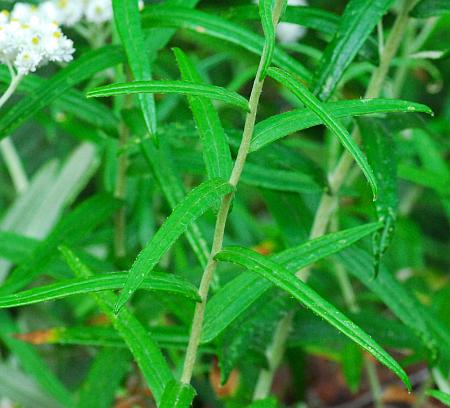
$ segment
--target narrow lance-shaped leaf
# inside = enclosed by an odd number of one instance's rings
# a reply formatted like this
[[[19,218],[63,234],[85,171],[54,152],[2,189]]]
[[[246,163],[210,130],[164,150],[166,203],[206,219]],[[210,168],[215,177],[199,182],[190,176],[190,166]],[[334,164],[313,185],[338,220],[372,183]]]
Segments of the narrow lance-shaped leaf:
[[[159,5],[147,6],[142,13],[142,25],[147,28],[164,27],[184,28],[192,31],[196,33],[220,39],[229,42],[245,49],[254,54],[260,56],[262,52],[264,44],[264,38],[241,26],[217,16],[196,10],[192,10],[184,7],[174,7],[157,4]],[[303,79],[307,80],[311,80],[311,74],[306,68],[293,58],[279,48],[275,47],[272,60],[274,64],[297,74]]]
[[[267,258],[255,252],[245,248],[235,247],[227,247],[217,254],[216,259],[220,261],[224,261],[234,263],[242,266],[256,273],[290,294],[296,299],[317,314],[371,354],[378,360],[395,373],[404,383],[410,389],[412,388],[407,375],[397,362],[365,332],[331,304],[324,299],[312,289],[282,266]]]
[[[394,0],[374,0],[370,1],[362,0],[350,0],[347,5],[341,18],[339,27],[331,43],[327,46],[319,63],[319,67],[315,76],[316,78],[314,93],[320,100],[327,100],[332,93],[346,69],[351,63],[381,18],[389,8]]]
[[[253,138],[252,138],[250,151],[254,152],[275,141],[296,132],[325,123],[313,112],[307,108],[301,108],[275,115],[263,120],[256,124]],[[400,112],[420,112],[432,114],[431,109],[425,105],[408,101],[393,99],[356,99],[354,100],[345,100],[329,102],[323,105],[326,110],[336,119],[363,115],[378,114]]]
[[[446,15],[450,14],[450,3],[446,0],[420,0],[410,13],[412,17],[419,18],[428,18],[436,16]]]
[[[261,76],[263,77],[267,74],[267,70],[271,63],[275,47],[275,43],[276,39],[275,34],[275,27],[273,19],[273,15],[274,7],[275,0],[259,0],[259,11],[265,39],[265,49],[267,54],[265,59],[263,68]]]
[[[450,394],[437,390],[427,390],[426,394],[429,396],[434,398],[438,400],[448,407],[450,407]]]
[[[83,238],[98,226],[104,222],[120,207],[121,203],[105,193],[93,197],[83,202],[59,222],[45,240],[38,244],[32,253],[22,262],[18,266],[0,289],[0,294],[5,294],[13,292],[22,288],[32,281],[35,276],[44,273],[46,267],[55,257],[57,247],[62,244],[71,245]]]
[[[171,208],[174,209],[177,205],[186,195],[184,186],[181,178],[177,175],[171,156],[171,151],[169,150],[165,140],[161,140],[158,148],[155,148],[149,141],[141,140],[141,150],[147,162],[152,169],[153,173]],[[205,268],[209,251],[206,240],[196,223],[192,223],[186,231],[186,237],[199,261],[200,265]]]
[[[374,275],[377,276],[381,259],[392,240],[395,226],[398,200],[397,189],[396,169],[397,165],[395,148],[391,133],[385,128],[380,120],[368,118],[362,119],[361,117],[358,122],[362,137],[364,149],[367,155],[369,162],[374,170],[379,188],[379,196],[376,202],[376,208],[378,220],[383,223],[383,229],[375,232],[373,239],[374,261]]]
[[[191,224],[209,208],[220,200],[221,197],[232,192],[234,188],[226,181],[218,179],[214,179],[205,182],[195,188],[181,201],[152,238],[143,250],[139,254],[130,270],[128,278],[124,288],[121,292],[114,311],[118,312],[140,286],[145,278],[178,238],[188,227]]]
[[[113,404],[116,391],[124,377],[130,365],[131,356],[127,349],[122,349],[114,350],[114,353],[107,349],[102,349],[96,356],[85,379],[80,389],[78,400],[75,407],[78,408],[88,407],[93,408],[110,408]]]
[[[72,87],[91,77],[96,73],[123,62],[125,57],[124,53],[122,48],[117,46],[107,46],[88,52],[61,70],[50,79],[41,85],[32,95],[28,96],[17,103],[0,118],[0,139],[4,138],[28,120],[36,113],[47,106]]]
[[[126,343],[136,360],[158,405],[166,387],[173,379],[172,373],[160,349],[149,333],[129,310],[124,307],[117,315],[113,311],[114,304],[117,298],[112,292],[101,292],[93,295],[96,301],[103,313],[105,313],[121,336]],[[79,278],[88,278],[92,276],[92,272],[83,264],[69,248],[65,247],[59,248],[68,264],[74,273]]]
[[[201,342],[209,342],[216,337],[264,294],[268,290],[272,287],[271,283],[254,274],[248,273],[240,275],[229,282],[216,293],[207,304]],[[271,259],[286,268],[293,274],[298,270],[341,250],[379,229],[381,225],[377,223],[372,223],[342,231],[332,233],[286,250],[272,256]]]
[[[174,381],[168,384],[163,394],[161,403],[159,408],[186,408],[190,407],[196,393],[194,389],[191,385],[187,384],[182,384]]]
[[[79,294],[89,293],[107,290],[118,290],[123,288],[127,279],[127,273],[107,273],[109,274],[95,275],[85,279],[79,279],[79,278],[63,280],[52,284],[34,288],[9,295],[0,297],[0,308],[9,308],[33,304],[51,300],[60,299]],[[139,288],[150,291],[163,292],[179,295],[194,300],[198,301],[199,299],[195,286],[184,280],[174,275],[154,272],[151,276],[145,279]]]
[[[375,200],[377,196],[377,183],[374,174],[363,153],[342,124],[333,117],[327,110],[324,104],[319,101],[302,83],[289,73],[280,69],[274,68],[269,68],[269,75],[292,91],[304,105],[318,116],[322,121],[339,139],[343,145],[356,161],[366,177],[371,187]]]
[[[94,100],[90,100],[86,99],[84,94],[77,90],[71,89],[60,96],[54,103],[56,108],[69,113],[82,120],[97,127],[106,128],[110,130],[116,128],[118,124],[118,120],[114,112],[105,105]],[[27,95],[32,95],[47,83],[50,79],[43,78],[36,74],[27,74],[21,81],[15,93],[23,93]],[[10,79],[10,74],[6,66],[0,66],[0,82],[9,83]]]
[[[87,92],[87,97],[103,97],[128,94],[144,93],[177,94],[199,96],[222,101],[226,103],[237,107],[248,112],[248,101],[242,96],[236,93],[221,87],[207,84],[197,84],[187,81],[154,81],[138,81],[126,83],[118,83],[99,87]]]
[[[129,66],[135,81],[141,81],[150,80],[152,79],[150,62],[144,46],[144,38],[141,25],[138,0],[112,0],[115,22],[117,30],[126,53]],[[155,135],[156,129],[156,121],[155,102],[152,94],[139,94],[138,98],[147,127],[150,134]]]
[[[232,163],[231,153],[227,141],[225,133],[218,114],[213,104],[209,99],[201,97],[189,96],[188,99],[194,118],[202,144],[203,157],[208,175],[210,179],[218,177],[228,179],[231,171]],[[175,48],[174,51],[179,69],[183,80],[198,83],[203,83],[202,79],[195,67],[193,63],[182,50]]]

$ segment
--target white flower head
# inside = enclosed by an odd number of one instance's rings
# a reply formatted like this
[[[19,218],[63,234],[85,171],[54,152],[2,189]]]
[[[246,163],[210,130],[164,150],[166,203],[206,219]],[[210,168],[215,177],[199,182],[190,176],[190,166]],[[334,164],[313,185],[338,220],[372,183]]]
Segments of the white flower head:
[[[34,72],[40,64],[42,60],[42,56],[34,50],[30,49],[25,49],[20,51],[17,56],[14,62],[14,66],[19,74],[24,75],[28,74],[30,72]]]
[[[79,22],[82,18],[85,11],[85,2],[82,0],[52,0],[43,3],[51,3],[56,8],[57,12],[57,23],[61,25],[72,26]],[[44,7],[44,5],[41,6]]]
[[[21,18],[13,18],[9,19],[6,13],[0,14],[3,16],[0,22],[0,62],[7,64],[10,67],[14,67],[19,75],[24,75],[33,72],[39,67],[51,61],[56,62],[67,62],[71,60],[74,52],[73,43],[62,32],[58,25],[53,22],[43,19],[39,15],[39,10],[17,7],[21,3],[17,3],[15,7],[16,16]],[[28,16],[27,20],[24,19]]]
[[[108,21],[112,19],[113,15],[112,3],[111,0],[89,0],[86,5],[85,13],[86,19],[89,22],[100,24]]]
[[[296,24],[288,23],[278,23],[277,30],[277,36],[280,42],[286,44],[290,43],[294,43],[304,36],[306,32],[306,28],[302,26]],[[288,5],[293,6],[306,6],[307,2],[304,0],[288,0]]]

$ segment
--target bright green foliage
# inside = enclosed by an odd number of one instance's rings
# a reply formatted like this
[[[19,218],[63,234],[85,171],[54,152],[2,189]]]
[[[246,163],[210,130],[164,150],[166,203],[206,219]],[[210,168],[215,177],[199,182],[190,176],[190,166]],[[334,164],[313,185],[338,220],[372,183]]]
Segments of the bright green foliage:
[[[129,276],[116,304],[115,311],[119,311],[124,304],[128,301],[154,267],[162,257],[170,248],[181,234],[185,232],[188,226],[220,199],[220,197],[233,191],[232,186],[225,181],[218,179],[213,179],[202,184],[191,191],[177,206],[158,231],[148,243],[138,256],[130,269]]]
[[[363,331],[344,315],[299,279],[291,274],[286,268],[254,252],[244,248],[234,247],[229,247],[222,250],[215,258],[227,262],[231,262],[242,266],[260,275],[282,289],[286,291],[303,304],[339,330],[370,353],[382,363],[394,371],[410,390],[412,388],[407,375],[397,362],[378,345],[368,334]]]
[[[430,398],[448,405],[450,358],[450,246],[449,83],[448,43],[450,29],[448,0],[361,0],[311,1],[305,6],[282,0],[201,0],[111,0],[104,9],[93,1],[78,2],[81,21],[73,10],[63,15],[74,1],[56,2],[50,20],[61,22],[61,32],[72,40],[75,50],[72,61],[45,61],[34,68],[37,54],[64,39],[53,25],[48,25],[49,36],[20,44],[20,57],[6,65],[13,43],[36,28],[35,12],[43,19],[49,9],[38,0],[0,1],[0,9],[24,20],[9,25],[8,13],[0,14],[0,52],[0,402],[26,408],[101,408],[133,405],[169,408],[269,408],[307,406],[382,405],[391,387],[414,382],[416,405]],[[16,67],[29,63],[31,71],[22,78]]]
[[[138,0],[112,0],[115,23],[116,27],[127,55],[128,64],[133,75],[133,80],[140,81],[151,80],[151,69],[150,62],[147,55],[142,52],[145,43],[140,21],[139,8]],[[152,134],[156,132],[156,119],[155,104],[153,95],[149,94],[140,94],[138,97],[141,108],[147,127],[148,131]]]
[[[351,63],[383,15],[389,8],[392,4],[394,0],[376,0],[369,2],[365,0],[350,0],[347,5],[341,18],[339,27],[334,35],[334,37],[325,50],[319,63],[319,69],[315,74],[316,80],[314,92],[320,100],[325,100],[329,98],[346,69]]]
[[[109,85],[92,90],[87,93],[87,97],[101,97],[139,93],[137,94],[146,93],[177,94],[190,95],[204,97],[222,101],[235,106],[243,110],[248,110],[248,103],[246,99],[235,93],[216,86],[204,84],[195,84],[189,81],[135,81],[131,83],[121,83]]]
[[[427,395],[436,399],[443,403],[444,405],[449,406],[450,406],[450,394],[448,394],[438,390],[428,390],[427,393]]]
[[[377,183],[372,170],[366,158],[350,135],[342,124],[338,121],[329,113],[324,105],[297,79],[285,71],[279,69],[271,68],[269,71],[269,75],[293,92],[296,97],[312,112],[321,119],[321,120],[340,141],[343,145],[353,157],[358,164],[365,175],[372,189],[373,194],[375,199],[377,196]]]
[[[230,175],[232,164],[232,160],[230,151],[224,130],[221,124],[219,116],[212,102],[206,98],[190,96],[188,99],[197,127],[202,144],[203,156],[206,168],[209,178],[220,178],[227,179]],[[193,63],[184,52],[179,49],[174,49],[174,53],[176,57],[178,66],[183,80],[198,83],[202,83],[201,77]]]

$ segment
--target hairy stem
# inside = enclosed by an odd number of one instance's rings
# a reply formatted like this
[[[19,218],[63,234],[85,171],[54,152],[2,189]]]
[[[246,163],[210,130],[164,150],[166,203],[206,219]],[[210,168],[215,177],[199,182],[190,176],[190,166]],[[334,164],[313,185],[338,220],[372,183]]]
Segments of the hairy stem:
[[[217,216],[212,246],[206,267],[203,274],[199,288],[200,302],[196,304],[190,336],[185,358],[183,370],[181,377],[181,382],[185,384],[189,384],[191,380],[200,341],[209,288],[217,266],[215,259],[215,255],[221,250],[224,236],[225,228],[234,193],[225,196],[222,200],[220,208]],[[262,91],[264,82],[263,69],[267,59],[268,49],[266,44],[263,49],[260,61],[249,99],[249,111],[246,116],[242,137],[236,160],[230,176],[229,183],[236,188],[242,173],[249,150],[255,124],[259,101]],[[283,0],[277,0],[275,5],[274,14],[274,26],[278,23],[282,10]]]
[[[22,193],[28,188],[29,182],[21,160],[16,150],[12,141],[9,137],[6,137],[0,141],[0,150],[12,180],[15,189],[18,193]],[[14,93],[23,77],[22,75],[16,75],[10,66],[9,67],[11,74],[11,82],[4,94],[0,98],[0,108],[5,104]]]
[[[324,235],[331,218],[338,205],[338,199],[336,196],[353,164],[353,157],[345,151],[341,156],[335,168],[328,177],[330,191],[323,194],[321,198],[319,206],[314,218],[313,225],[310,235],[310,240]],[[404,33],[407,27],[408,18],[408,14],[415,1],[405,0],[384,46],[379,65],[372,75],[370,82],[365,95],[366,98],[375,98],[379,96],[393,58],[397,52]],[[258,398],[263,399],[269,394],[271,385],[276,368],[269,360],[269,367],[274,367],[269,374],[264,373],[260,373],[260,379],[262,375],[270,377],[270,381],[265,379],[266,389],[259,391]],[[274,340],[285,341],[290,330],[290,325],[279,324],[274,335]],[[296,276],[302,279],[307,280],[309,272],[309,268],[297,271]],[[360,142],[360,136],[359,131],[356,127],[352,135],[356,141]],[[271,348],[284,351],[284,346],[275,344],[272,344]],[[281,356],[276,355],[272,356],[274,361],[281,361]]]

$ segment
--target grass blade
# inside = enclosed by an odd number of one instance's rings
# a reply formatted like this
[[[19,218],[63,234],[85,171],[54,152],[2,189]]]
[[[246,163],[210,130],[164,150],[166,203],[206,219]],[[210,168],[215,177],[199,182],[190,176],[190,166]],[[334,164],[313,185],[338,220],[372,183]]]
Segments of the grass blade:
[[[218,179],[214,179],[205,182],[191,191],[177,206],[172,213],[137,257],[129,272],[129,277],[124,288],[121,292],[115,308],[116,312],[120,310],[133,294],[139,287],[146,276],[150,273],[161,258],[170,248],[180,235],[186,231],[187,227],[220,199],[223,195],[231,193],[233,190],[232,186],[226,181]]]
[[[122,47],[112,46],[106,46],[86,53],[53,76],[41,86],[31,95],[17,103],[0,118],[0,140],[10,134],[33,116],[33,115],[47,106],[74,86],[105,69],[123,62],[125,57]]]
[[[309,109],[319,117],[332,133],[336,135],[343,145],[352,156],[361,169],[369,183],[375,200],[377,196],[377,182],[372,170],[365,157],[356,143],[349,134],[343,125],[338,121],[329,113],[324,105],[298,80],[290,74],[280,69],[274,68],[269,68],[269,75],[292,91],[297,98]]]
[[[365,0],[350,0],[347,5],[341,18],[339,27],[333,39],[324,52],[320,61],[318,70],[315,75],[316,79],[314,90],[314,94],[321,100],[326,100],[331,95],[346,69],[351,63],[379,21],[393,3],[393,0],[375,0],[368,2]]]
[[[118,33],[126,53],[131,72],[135,81],[144,81],[152,79],[150,62],[147,54],[142,51],[146,49],[141,25],[138,0],[112,0],[115,22]],[[155,102],[152,94],[139,94],[138,96],[140,105],[149,133],[155,136],[156,128],[156,121]]]
[[[205,343],[211,341],[215,338],[268,290],[272,287],[271,283],[265,280],[261,280],[257,275],[250,273],[240,275],[228,283],[215,294],[207,304],[202,340]],[[274,261],[286,268],[293,274],[298,270],[345,248],[380,228],[380,224],[369,224],[327,235],[286,250],[271,257]]]
[[[158,405],[164,390],[173,378],[171,371],[165,359],[158,346],[148,332],[136,318],[128,309],[124,308],[117,314],[112,311],[117,298],[112,292],[102,292],[94,295],[96,301],[103,313],[105,313],[121,336],[134,356],[145,378],[147,383],[153,394]],[[75,256],[71,250],[66,247],[59,247],[66,261],[78,278],[89,278],[93,273]]]
[[[87,92],[87,97],[103,97],[128,94],[143,93],[179,94],[204,97],[221,101],[239,108],[245,111],[248,111],[248,101],[242,96],[236,93],[217,86],[205,84],[197,84],[187,81],[138,81],[127,83],[118,83],[99,87]]]
[[[402,380],[409,390],[412,388],[407,375],[397,362],[366,333],[332,305],[324,299],[308,286],[282,266],[267,258],[257,253],[245,248],[235,247],[229,247],[222,250],[216,257],[219,261],[224,261],[234,263],[244,267],[263,277],[290,294],[300,302],[317,314],[371,354],[378,360],[392,371]]]
[[[314,112],[306,108],[301,109],[297,109],[272,116],[258,123],[255,127],[255,132],[251,144],[251,152],[256,151],[277,140],[296,132],[324,123]],[[431,114],[431,109],[425,105],[412,102],[394,99],[355,99],[329,102],[323,105],[326,110],[336,119],[363,115],[378,114],[400,112],[420,112]]]
[[[232,161],[231,154],[224,131],[217,112],[212,103],[209,99],[200,97],[190,96],[188,99],[194,118],[202,144],[203,152],[203,157],[209,179],[220,177],[218,178],[228,179],[231,173]],[[179,69],[183,80],[197,83],[202,83],[202,79],[195,67],[193,63],[181,49],[175,48],[174,51]]]
[[[0,308],[9,308],[33,304],[58,299],[62,299],[70,296],[107,290],[118,290],[123,288],[127,279],[127,273],[122,273],[118,272],[92,276],[86,279],[67,279],[56,283],[35,288],[9,295],[0,297]],[[188,282],[174,275],[170,275],[166,273],[161,273],[153,272],[151,276],[145,279],[139,288],[149,291],[160,292],[165,292],[182,296],[195,301],[199,300],[196,287]]]

